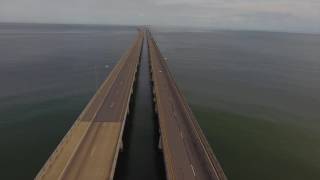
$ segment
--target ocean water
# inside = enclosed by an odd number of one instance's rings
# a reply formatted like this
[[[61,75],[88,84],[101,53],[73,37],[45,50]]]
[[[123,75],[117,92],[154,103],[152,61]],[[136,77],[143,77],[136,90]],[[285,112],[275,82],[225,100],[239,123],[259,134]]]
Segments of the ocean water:
[[[320,179],[320,63],[320,35],[316,35],[241,31],[203,31],[193,32],[173,31],[154,28],[153,32],[176,80],[189,102],[229,179],[246,180]],[[121,55],[131,44],[136,33],[133,27],[59,25],[0,24],[0,170],[0,179],[32,179],[36,174],[92,96],[101,82],[108,74]],[[149,129],[153,124],[145,121],[149,117],[153,121],[152,112],[143,114],[144,119],[140,119],[142,110],[151,101],[141,98],[151,98],[140,94],[148,89],[144,78],[138,78],[138,84],[135,104],[131,115],[133,120],[131,126],[128,139],[128,149],[122,157],[121,166],[130,177],[125,176],[118,171],[120,179],[128,179],[143,176],[136,173],[132,168],[140,169],[146,167],[141,163],[135,164],[137,155],[151,163],[158,160],[149,149],[140,149],[135,146],[142,140],[146,142],[143,147],[152,147],[152,138],[143,136],[155,136]],[[150,169],[147,177],[154,177],[158,172]],[[146,70],[145,65],[141,67],[143,76]],[[154,164],[149,169],[159,167]]]
[[[249,180],[282,180],[286,179],[295,180],[304,179],[315,180],[320,179],[320,35],[316,35],[245,31],[226,31],[172,32],[161,29],[154,29],[155,36],[164,56],[168,58],[169,66],[190,104],[215,153],[223,167],[229,179]]]

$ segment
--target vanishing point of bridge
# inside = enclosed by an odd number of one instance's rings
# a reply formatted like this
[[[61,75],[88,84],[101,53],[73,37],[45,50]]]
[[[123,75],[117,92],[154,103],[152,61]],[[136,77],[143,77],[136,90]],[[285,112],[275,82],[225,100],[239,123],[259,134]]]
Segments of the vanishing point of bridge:
[[[144,39],[147,38],[148,51],[153,87],[155,110],[158,116],[160,136],[159,143],[159,148],[162,149],[166,173],[167,180],[225,180],[227,179],[221,167],[194,116],[186,100],[177,86],[161,53],[155,41],[152,37],[150,31],[139,30],[136,38],[133,44],[124,54],[97,91],[71,128],[61,141],[34,179],[65,180],[112,180],[114,175],[119,153],[123,146],[122,138],[126,123],[126,118],[129,113],[129,104],[133,92],[137,71],[141,56]]]

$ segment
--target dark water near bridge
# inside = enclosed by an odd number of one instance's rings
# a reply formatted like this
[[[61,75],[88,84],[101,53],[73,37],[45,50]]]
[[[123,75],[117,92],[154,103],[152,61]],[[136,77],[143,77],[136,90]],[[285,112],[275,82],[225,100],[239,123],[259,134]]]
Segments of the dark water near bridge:
[[[162,153],[158,147],[159,137],[159,128],[154,110],[154,109],[151,78],[148,60],[148,52],[146,41],[145,39],[140,63],[136,77],[134,92],[130,105],[130,112],[127,118],[127,122],[124,134],[124,147],[122,153],[120,153],[115,174],[115,180],[140,180],[144,179],[161,180],[165,179],[165,171]]]
[[[163,53],[166,57],[179,85],[185,94],[223,167],[229,179],[267,179],[320,179],[320,67],[320,36],[316,35],[258,32],[215,31],[211,32],[172,32],[154,28],[155,36]],[[31,25],[0,25],[0,175],[0,179],[32,179],[86,104],[90,98],[124,51],[131,43],[135,34],[135,29],[130,27],[75,26],[51,25],[41,26]],[[133,148],[132,154],[140,154],[142,159],[152,158],[143,155],[152,154],[149,150]],[[152,123],[140,124],[137,129],[151,128]],[[150,166],[146,171],[156,174],[155,166]],[[135,143],[139,137],[136,131],[131,134]],[[128,166],[135,168],[142,168],[129,161]],[[142,140],[150,142],[150,138],[142,138]],[[151,98],[148,96],[139,96],[139,98]],[[142,106],[137,103],[138,112]],[[131,178],[137,177],[134,173]],[[135,146],[133,142],[129,147]]]

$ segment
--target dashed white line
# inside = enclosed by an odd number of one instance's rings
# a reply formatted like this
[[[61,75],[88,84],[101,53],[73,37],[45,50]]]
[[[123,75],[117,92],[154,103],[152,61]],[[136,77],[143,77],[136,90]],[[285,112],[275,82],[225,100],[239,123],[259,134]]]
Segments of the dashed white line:
[[[91,151],[90,156],[94,156],[93,155],[95,151],[96,148],[95,145]]]
[[[185,138],[183,136],[183,134],[180,130],[180,134],[181,138]]]
[[[196,176],[194,168],[192,164],[190,164],[190,166],[192,170],[194,176]]]
[[[113,108],[114,104],[114,103],[113,101],[109,107],[112,108]]]

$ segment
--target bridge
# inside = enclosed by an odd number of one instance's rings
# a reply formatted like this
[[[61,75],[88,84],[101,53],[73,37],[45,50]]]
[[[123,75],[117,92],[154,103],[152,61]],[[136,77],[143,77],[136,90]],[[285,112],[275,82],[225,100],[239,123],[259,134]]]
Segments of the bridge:
[[[160,130],[160,144],[159,146],[163,148],[165,165],[166,167],[167,179],[172,180],[176,179],[183,180],[207,180],[205,179],[217,180],[226,179],[224,173],[204,135],[186,100],[177,86],[161,53],[155,41],[152,37],[150,31],[147,32],[147,38],[149,53],[149,58],[151,66],[152,79],[154,88],[153,89],[156,111],[158,115]]]
[[[126,123],[126,118],[129,112],[129,105],[132,94],[145,36],[147,40],[150,65],[152,78],[155,107],[158,117],[160,135],[159,148],[163,150],[167,180],[174,180],[194,179],[203,180],[207,179],[218,180],[223,180],[227,179],[221,167],[205,137],[184,97],[178,88],[160,51],[155,41],[152,37],[150,31],[146,31],[138,30],[138,34],[134,41],[133,45],[127,50],[105,80],[82,112],[41,169],[35,178],[37,180],[60,180],[64,179],[69,180],[84,180],[93,179],[91,180],[113,179],[116,167],[118,156],[123,146],[123,135]]]

